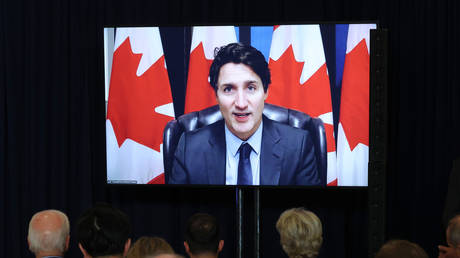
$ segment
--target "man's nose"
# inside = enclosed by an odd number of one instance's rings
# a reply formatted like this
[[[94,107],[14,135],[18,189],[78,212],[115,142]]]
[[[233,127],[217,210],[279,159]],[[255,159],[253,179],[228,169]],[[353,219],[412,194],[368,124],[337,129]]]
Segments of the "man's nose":
[[[246,109],[246,108],[248,104],[246,93],[245,94],[244,90],[238,90],[235,101],[235,106],[240,109]]]

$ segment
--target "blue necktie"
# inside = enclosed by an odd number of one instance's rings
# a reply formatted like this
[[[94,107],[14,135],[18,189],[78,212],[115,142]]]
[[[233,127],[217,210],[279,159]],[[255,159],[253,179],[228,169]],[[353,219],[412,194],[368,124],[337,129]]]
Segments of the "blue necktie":
[[[252,172],[250,160],[250,154],[252,150],[251,146],[247,143],[246,142],[242,143],[239,149],[239,156],[238,173],[237,184],[240,185],[252,185]]]

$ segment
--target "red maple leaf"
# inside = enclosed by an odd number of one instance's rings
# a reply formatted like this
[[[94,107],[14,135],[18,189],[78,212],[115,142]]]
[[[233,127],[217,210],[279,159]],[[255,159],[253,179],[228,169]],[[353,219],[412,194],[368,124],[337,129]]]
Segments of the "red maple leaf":
[[[353,50],[348,53],[345,60],[342,85],[341,102],[340,120],[351,149],[352,150],[360,143],[369,146],[369,76],[369,55],[365,40],[363,39]]]
[[[185,114],[194,111],[198,111],[211,106],[217,104],[216,99],[215,93],[208,80],[209,74],[209,70],[213,60],[206,59],[202,41],[192,52],[190,56],[190,60],[185,105]]]
[[[308,114],[314,118],[326,113],[332,112],[332,104],[330,92],[329,79],[327,73],[326,64],[323,64],[305,83],[299,84],[304,62],[296,62],[293,51],[291,44],[277,60],[270,59],[269,66],[271,73],[272,84],[270,84],[267,102],[274,104],[301,111]],[[325,125],[327,139],[328,151],[335,151],[335,141],[333,135],[333,127]]]
[[[142,54],[134,54],[131,49],[131,45],[128,37],[117,49],[114,53],[108,104],[107,119],[110,119],[114,129],[119,147],[128,138],[155,150],[160,152],[160,145],[162,141],[163,130],[167,122],[174,118],[155,112],[155,108],[172,102],[168,76],[165,66],[164,56],[160,57],[142,76],[137,76],[136,73]]]
[[[294,57],[292,46],[291,44],[277,61],[270,59],[269,65],[272,75],[272,82],[269,88],[269,94],[267,102],[283,106],[302,111],[314,117],[327,113],[332,111],[332,107],[330,93],[329,79],[328,78],[326,64],[322,65],[306,82],[300,85],[300,78],[304,64],[304,62],[297,62]]]

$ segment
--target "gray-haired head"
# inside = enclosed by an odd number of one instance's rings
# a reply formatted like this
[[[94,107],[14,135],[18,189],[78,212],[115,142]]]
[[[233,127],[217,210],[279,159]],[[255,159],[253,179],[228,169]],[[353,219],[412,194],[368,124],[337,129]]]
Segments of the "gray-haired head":
[[[29,250],[35,254],[43,252],[58,252],[63,253],[67,250],[68,244],[68,240],[70,229],[68,217],[63,212],[56,210],[44,210],[34,214],[29,223],[28,236]]]

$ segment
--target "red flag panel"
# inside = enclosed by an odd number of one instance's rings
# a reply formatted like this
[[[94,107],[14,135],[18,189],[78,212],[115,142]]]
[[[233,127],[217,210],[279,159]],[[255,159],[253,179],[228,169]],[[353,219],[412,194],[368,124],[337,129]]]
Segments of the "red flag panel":
[[[343,127],[346,136],[352,150],[360,143],[369,146],[369,60],[369,55],[365,40],[364,38],[354,49],[347,54],[344,67],[344,71],[342,87],[340,121]]]
[[[200,44],[191,52],[189,69],[188,78],[187,90],[185,104],[185,113],[201,110],[210,106],[217,104],[215,94],[213,89],[209,83],[208,78],[209,74],[209,70],[213,60],[206,60],[202,41]]]
[[[131,49],[131,45],[128,37],[117,49],[114,53],[112,71],[111,85],[109,95],[109,99],[107,117],[112,123],[119,146],[128,138],[153,149],[160,152],[160,145],[162,142],[162,132],[167,122],[171,120],[171,117],[155,112],[155,108],[172,102],[172,97],[170,92],[168,75],[165,66],[164,56],[160,57],[142,76],[137,76],[136,73],[142,54],[134,54]]]

